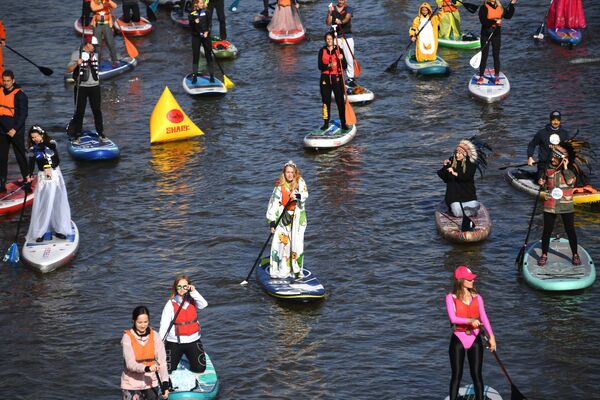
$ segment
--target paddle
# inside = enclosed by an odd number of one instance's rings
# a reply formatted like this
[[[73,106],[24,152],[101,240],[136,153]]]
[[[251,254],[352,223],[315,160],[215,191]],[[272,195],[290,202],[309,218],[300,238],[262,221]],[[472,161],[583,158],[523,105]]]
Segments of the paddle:
[[[155,0],[155,1],[151,3],[148,7],[154,12],[152,13],[156,13],[159,4],[159,0]]]
[[[480,65],[482,56],[482,51],[489,46],[491,37],[492,37],[495,32],[495,28],[493,28],[491,33],[488,38],[483,48],[471,58],[469,64],[470,62],[471,67],[475,69],[478,69]]]
[[[191,295],[189,290],[183,295],[181,305],[175,313],[173,318],[170,323],[168,328],[166,331],[165,335],[162,339],[163,343],[166,339],[178,316],[180,312],[183,308],[183,305],[186,300],[186,298],[189,299]]]
[[[247,285],[251,275],[258,264],[259,261],[262,257],[262,255],[272,236],[274,235],[271,231],[268,237],[261,249],[258,256],[255,261],[245,280],[240,283],[241,286]],[[296,201],[295,199],[290,199],[286,205],[285,205],[283,210],[281,214],[276,221],[275,226],[278,226],[282,218],[287,210],[292,204],[292,203]]]
[[[471,217],[466,216],[463,206],[462,202],[459,202],[461,208],[462,214],[461,232],[465,232],[472,231],[474,230],[476,226],[474,222],[469,218]]]
[[[504,166],[499,168],[499,170],[505,170],[509,168],[517,168],[530,165],[527,163],[521,163],[523,164],[512,165]],[[531,165],[535,165],[538,163],[536,162],[535,162]]]
[[[538,200],[541,194],[543,187],[541,184],[540,187],[535,197],[534,205],[533,210],[531,214],[528,228],[526,236],[524,243],[519,252],[515,260],[515,266],[519,271],[524,258],[526,249],[528,245],[528,241],[531,230],[532,224],[537,208]]]
[[[399,62],[404,56],[404,55],[408,50],[413,43],[412,39],[400,55],[391,65],[386,68],[385,72],[392,72],[396,71]],[[416,39],[422,30],[431,20],[431,19],[436,12],[439,8],[439,6],[436,6],[436,7],[426,22],[417,32],[415,36],[415,40]]]
[[[119,29],[123,38],[126,50],[130,58],[137,58],[139,54],[139,53],[136,47],[130,41],[127,37],[124,30],[121,27],[119,23],[117,17],[116,19],[113,13],[111,13],[112,17],[114,20],[114,22]]]
[[[26,205],[30,183],[25,183],[22,187],[24,191],[24,198],[17,227],[15,238],[13,244],[9,248],[6,253],[3,259],[4,262],[8,262],[12,264],[17,264],[20,258],[17,243],[20,231],[22,221]]]
[[[341,78],[342,83],[342,87],[345,99],[345,113],[346,125],[355,125],[357,121],[356,116],[353,110],[349,101],[348,95],[346,90],[344,72],[341,63],[338,63],[342,79]],[[336,48],[336,55],[339,60],[339,41],[335,27],[333,31],[335,38],[337,47]]]
[[[41,66],[39,66],[35,63],[20,53],[9,46],[9,45],[5,44],[4,46],[10,50],[36,67],[41,71],[44,75],[49,76],[53,74],[53,70],[49,68]]]
[[[354,67],[354,77],[356,78],[360,76],[361,71],[361,67],[352,50],[348,43],[344,33],[342,31],[342,36],[344,41],[346,42],[346,46],[352,55]]]
[[[229,11],[234,12],[236,12],[239,5],[240,0],[234,0],[234,1],[229,8]]]
[[[157,0],[150,4],[146,3],[146,14],[149,21],[154,22],[157,20],[156,14],[155,13],[157,9],[159,0]]]
[[[215,55],[215,54],[212,48],[212,42],[210,46],[213,58],[220,70],[223,76],[223,79],[225,87],[229,89],[233,88],[235,86],[233,82],[228,78],[224,71],[222,66]]]
[[[540,41],[544,39],[544,34],[546,23],[547,18],[552,5],[553,0],[550,1],[550,6],[549,6],[544,18],[543,22],[540,25],[533,36],[534,41],[535,40],[540,40]]]
[[[465,8],[468,12],[472,13],[476,13],[478,11],[479,7],[478,5],[469,3],[466,3],[460,0],[456,0],[457,3],[461,3]]]

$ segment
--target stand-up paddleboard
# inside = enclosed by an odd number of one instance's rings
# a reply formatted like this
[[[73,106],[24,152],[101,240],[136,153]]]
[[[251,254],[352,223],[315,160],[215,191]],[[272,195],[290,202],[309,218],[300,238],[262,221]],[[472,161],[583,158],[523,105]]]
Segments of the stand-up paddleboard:
[[[441,47],[453,48],[458,49],[468,49],[466,50],[479,49],[480,47],[480,38],[472,33],[465,34],[458,40],[447,38],[438,38],[438,45]]]
[[[298,43],[305,39],[305,30],[303,26],[302,29],[298,29],[287,31],[270,31],[269,36],[270,40],[276,43],[281,44],[287,44],[289,45]]]
[[[353,104],[363,105],[373,101],[374,97],[375,97],[373,92],[361,85],[356,85],[358,86],[352,87],[346,86],[346,90],[349,102]]]
[[[20,211],[22,209],[25,192],[21,187],[22,183],[17,181],[6,183],[6,192],[0,193],[0,215],[8,214],[14,212]],[[32,192],[28,193],[25,207],[31,206],[34,200],[34,190],[37,183],[37,175],[31,183],[31,188]]]
[[[82,22],[82,18],[80,17],[74,21],[74,28],[76,32],[81,36],[84,32],[84,28]],[[92,35],[93,33],[93,28],[91,25],[87,25],[86,27],[85,25],[85,34],[88,35]]]
[[[477,216],[473,217],[469,217],[475,225],[474,230],[470,231],[461,232],[462,221],[463,217],[454,217],[449,211],[445,201],[441,201],[438,205],[435,211],[435,220],[437,229],[441,236],[450,241],[458,243],[473,243],[485,240],[490,234],[492,226],[492,221],[486,207],[481,203]]]
[[[313,274],[305,268],[303,268],[303,277],[300,279],[294,279],[290,277],[286,278],[271,278],[269,272],[270,266],[268,257],[262,259],[260,264],[256,269],[256,275],[260,284],[267,293],[272,296],[281,299],[305,302],[321,299],[325,297],[325,290],[323,286]]]
[[[473,385],[470,385],[459,388],[459,395],[458,400],[466,400],[475,399],[475,390]],[[488,386],[484,386],[484,395],[487,400],[502,400],[501,395],[495,389]],[[448,395],[444,400],[449,400],[450,398]]]
[[[257,14],[259,15],[254,16],[252,23],[253,23],[254,27],[261,29],[266,29],[267,25],[271,22],[272,16],[272,15],[265,16],[261,14]]]
[[[217,374],[211,359],[205,351],[206,363],[206,368],[204,372],[199,374],[190,371],[189,362],[185,354],[182,358],[176,370],[172,371],[170,378],[172,383],[173,389],[169,394],[169,400],[207,400],[214,399],[217,395],[219,388],[219,382]]]
[[[579,266],[572,265],[572,254],[570,249],[568,240],[563,238],[553,238],[550,242],[547,263],[543,266],[538,266],[537,263],[542,254],[541,247],[541,241],[532,244],[527,248],[523,262],[522,269],[522,273],[525,280],[531,287],[542,290],[549,291],[564,291],[584,289],[592,285],[596,278],[596,274],[594,262],[589,254],[582,246],[578,245],[578,251],[582,264]]]
[[[193,95],[206,95],[223,94],[227,93],[227,89],[223,82],[216,78],[214,78],[214,82],[210,82],[210,78],[209,75],[198,75],[196,83],[192,83],[193,78],[193,74],[189,74],[183,78],[182,84],[184,89],[188,94]]]
[[[110,160],[118,158],[120,153],[119,147],[110,139],[106,142],[101,141],[96,132],[87,130],[82,132],[79,138],[79,144],[76,144],[72,141],[70,141],[67,147],[68,152],[74,159],[87,161],[106,160]]]
[[[74,257],[78,249],[79,243],[79,232],[77,227],[74,222],[71,222],[73,232],[64,239],[57,238],[52,232],[47,232],[44,236],[44,241],[39,243],[34,240],[33,242],[26,241],[22,250],[22,259],[28,264],[38,271],[44,273],[48,273],[70,262]]]
[[[128,23],[123,21],[121,16],[118,20],[118,24],[114,24],[114,28],[116,32],[120,34],[123,30],[127,36],[143,36],[147,35],[151,33],[153,29],[153,25],[147,18],[141,17],[139,22],[134,22],[132,21]]]
[[[508,79],[502,71],[499,75],[500,80],[500,84],[495,86],[494,82],[495,78],[493,69],[486,69],[484,75],[484,82],[480,85],[477,84],[479,74],[475,73],[470,80],[468,85],[468,89],[471,94],[478,99],[482,100],[489,103],[499,101],[507,97],[510,91],[510,84]]]
[[[577,45],[581,43],[583,39],[583,30],[579,29],[561,28],[555,29],[547,28],[546,32],[548,37],[553,41],[561,45],[568,46],[572,46]]]
[[[505,178],[511,185],[517,189],[533,196],[537,196],[539,191],[539,185],[535,181],[537,176],[536,172],[524,170],[519,168],[520,169],[506,170]],[[596,208],[600,206],[600,192],[591,186],[587,185],[583,187],[575,188],[573,199],[574,205],[579,206]]]
[[[436,60],[432,61],[426,61],[420,62],[415,59],[415,50],[410,50],[405,57],[405,65],[413,72],[420,75],[444,75],[450,73],[450,68],[447,62],[446,62],[438,55],[436,55]]]
[[[189,12],[188,10],[182,10],[180,7],[176,6],[171,10],[170,15],[171,19],[178,25],[185,28],[189,28],[189,22],[188,18]]]
[[[304,139],[304,148],[321,149],[326,149],[339,147],[346,144],[355,137],[357,130],[355,125],[347,125],[350,129],[346,131],[341,130],[341,120],[333,120],[330,124],[328,129],[324,131],[320,129],[316,129],[307,134]]]
[[[223,40],[218,37],[214,36],[211,39],[213,53],[215,58],[222,59],[231,59],[236,57],[238,53],[238,49],[234,44],[227,40]],[[204,49],[201,45],[201,52],[204,56]]]
[[[134,69],[137,64],[137,60],[133,58],[127,56],[120,59],[117,66],[113,68],[111,60],[102,60],[99,64],[99,79],[102,80],[110,79],[130,70]],[[64,78],[67,83],[75,83],[72,73],[65,73]]]

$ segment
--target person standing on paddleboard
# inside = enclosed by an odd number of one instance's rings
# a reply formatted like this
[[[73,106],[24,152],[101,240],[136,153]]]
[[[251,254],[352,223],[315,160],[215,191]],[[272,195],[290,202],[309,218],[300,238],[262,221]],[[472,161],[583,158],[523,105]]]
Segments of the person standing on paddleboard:
[[[435,16],[431,7],[426,1],[419,6],[419,15],[415,18],[409,31],[409,36],[411,41],[415,42],[415,57],[418,62],[431,61],[436,60],[438,43],[438,27],[444,12],[441,8]]]
[[[189,24],[191,29],[192,41],[193,64],[192,71],[193,73],[192,84],[197,83],[198,69],[198,64],[200,56],[200,46],[204,48],[204,53],[210,76],[210,82],[214,84],[214,70],[212,49],[212,45],[210,35],[210,21],[206,12],[204,0],[195,0],[192,6],[192,10],[188,16]]]
[[[481,59],[479,67],[479,78],[476,84],[480,85],[484,83],[484,78],[489,50],[489,46],[486,46],[487,41],[490,40],[491,44],[494,63],[495,77],[494,82],[495,86],[500,84],[500,61],[501,31],[502,19],[511,19],[514,13],[517,0],[511,0],[506,9],[502,5],[500,0],[487,0],[480,6],[478,14],[482,25],[481,30]]]
[[[163,342],[159,334],[150,327],[149,322],[150,314],[148,308],[142,305],[135,308],[132,313],[133,327],[124,331],[121,342],[123,351],[124,367],[121,377],[121,382],[122,400],[158,400],[158,388],[160,384],[161,398],[167,399],[169,395],[169,376],[167,368],[166,354]]]
[[[210,0],[208,3],[207,12],[208,20],[211,27],[209,30],[213,31],[212,30],[212,23],[213,11],[216,9],[218,21],[219,21],[219,37],[222,41],[227,39],[226,23],[226,19],[224,7],[224,0]]]
[[[449,395],[450,400],[457,400],[462,376],[465,353],[468,359],[470,372],[472,377],[476,400],[484,400],[484,387],[482,375],[483,351],[485,346],[482,337],[481,325],[487,332],[490,351],[496,351],[496,340],[486,313],[483,298],[474,287],[474,281],[477,276],[467,266],[461,265],[454,270],[454,286],[452,292],[446,295],[446,308],[453,330],[450,341],[449,350],[449,355],[452,373],[451,377]]]
[[[323,125],[320,130],[326,131],[329,126],[331,103],[331,93],[333,92],[337,106],[340,118],[342,130],[348,130],[345,117],[345,101],[342,78],[342,69],[345,69],[347,65],[345,57],[334,43],[334,37],[333,33],[329,32],[324,35],[325,45],[320,49],[318,57],[318,67],[321,72],[320,81],[320,90],[322,101],[322,107]]]
[[[161,338],[166,338],[165,346],[167,357],[167,365],[169,374],[176,369],[184,353],[190,364],[190,370],[195,373],[203,373],[206,368],[206,358],[201,340],[200,325],[198,319],[198,311],[204,308],[209,304],[196,289],[187,275],[180,274],[175,277],[169,298],[162,312],[159,332]]]
[[[139,0],[123,0],[122,5],[123,15],[121,18],[123,22],[128,23],[132,22],[135,23],[140,23],[140,17]]]
[[[26,151],[24,143],[25,135],[25,124],[28,113],[28,97],[15,82],[14,72],[8,69],[3,71],[2,76],[2,88],[0,91],[0,193],[5,193],[8,173],[8,158],[10,147],[12,146],[22,176],[25,181],[29,173],[26,156]]]
[[[103,36],[109,51],[113,69],[119,66],[119,57],[116,48],[114,38],[112,11],[118,7],[115,2],[111,0],[91,0],[90,6],[94,14],[92,19],[93,35],[97,38],[98,43],[102,43]]]
[[[569,169],[571,159],[574,159],[572,149],[569,143],[560,143],[562,144],[552,146],[551,153],[550,164],[546,172],[546,178],[540,180],[540,185],[544,186],[545,191],[540,194],[544,202],[544,225],[542,237],[542,254],[537,263],[539,266],[543,266],[547,263],[550,238],[553,231],[554,225],[557,215],[562,217],[563,225],[568,237],[570,248],[572,252],[572,263],[575,267],[581,265],[581,260],[578,254],[578,245],[574,222],[574,211],[573,194],[576,181],[576,176],[574,172]]]
[[[300,170],[294,162],[290,160],[284,166],[279,177],[276,181],[272,195],[270,199],[266,215],[273,237],[270,255],[270,274],[272,278],[286,278],[292,276],[297,279],[302,277],[304,250],[304,234],[307,224],[305,202],[308,197],[307,187]]]
[[[543,129],[539,130],[529,143],[528,145],[527,152],[528,159],[527,164],[530,166],[537,164],[537,180],[540,186],[550,162],[551,154],[551,146],[556,145],[569,139],[571,134],[561,126],[561,113],[557,110],[555,110],[550,113],[550,123],[546,125]],[[536,162],[533,158],[536,146],[538,149],[538,161]]]
[[[80,50],[75,50],[71,55],[71,60],[67,67],[67,72],[72,73],[75,81],[74,92],[75,112],[67,128],[67,134],[73,144],[80,145],[79,138],[81,135],[86,106],[88,99],[94,118],[95,128],[100,139],[104,142],[108,142],[108,138],[104,135],[103,120],[101,108],[101,93],[99,77],[99,57],[95,47],[98,43],[96,37],[91,35],[85,35],[85,43]]]
[[[270,32],[298,32],[304,30],[302,23],[299,16],[298,12],[292,11],[292,3],[297,10],[299,7],[297,0],[278,0],[277,5],[273,14],[271,21],[267,26],[267,30]]]
[[[335,29],[341,38],[340,47],[343,51],[346,62],[345,70],[347,81],[346,85],[351,88],[358,86],[355,80],[354,59],[354,44],[351,21],[353,17],[353,8],[347,5],[346,0],[338,0],[337,4],[334,7],[331,2],[328,7],[328,12],[326,18],[326,23],[333,30]]]
[[[436,0],[436,5],[442,9],[443,13],[439,26],[439,37],[452,40],[462,40],[460,11],[459,13],[458,7],[461,3],[457,4],[457,0]]]

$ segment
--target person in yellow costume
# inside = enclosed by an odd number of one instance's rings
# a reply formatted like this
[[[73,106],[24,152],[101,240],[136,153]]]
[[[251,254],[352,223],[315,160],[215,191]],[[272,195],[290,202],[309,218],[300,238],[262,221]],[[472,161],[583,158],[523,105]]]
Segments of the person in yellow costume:
[[[409,30],[409,35],[411,40],[416,43],[416,48],[415,57],[418,62],[429,61],[434,61],[436,58],[438,43],[438,28],[444,12],[441,8],[438,13],[434,15],[431,7],[426,1],[419,6],[419,15],[413,20],[413,24]]]
[[[444,12],[441,21],[439,28],[439,37],[446,39],[457,40],[461,40],[462,36],[461,29],[460,13],[457,7],[462,3],[449,0],[436,0],[436,4]]]

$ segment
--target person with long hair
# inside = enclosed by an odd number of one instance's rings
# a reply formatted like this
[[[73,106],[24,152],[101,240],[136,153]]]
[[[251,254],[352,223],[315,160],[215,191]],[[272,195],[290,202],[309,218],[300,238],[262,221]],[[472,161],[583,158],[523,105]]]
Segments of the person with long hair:
[[[193,72],[192,84],[197,83],[198,68],[198,64],[200,56],[200,46],[203,47],[210,77],[210,82],[214,84],[214,71],[212,49],[212,45],[210,35],[210,22],[206,9],[206,5],[204,0],[194,0],[193,2],[192,9],[188,16],[189,23],[191,28],[193,60],[192,72]]]
[[[47,232],[51,232],[57,237],[64,240],[67,236],[72,234],[71,215],[66,186],[59,165],[60,161],[56,143],[53,139],[49,137],[45,129],[38,125],[33,125],[29,131],[29,145],[31,154],[30,161],[30,174],[27,178],[28,183],[34,181],[33,172],[36,164],[38,168],[38,182],[34,192],[35,198],[32,209],[31,220],[27,236],[28,241],[44,242]]]
[[[345,113],[345,102],[344,89],[342,79],[342,69],[346,69],[347,64],[344,55],[334,43],[334,36],[332,32],[329,32],[324,35],[325,45],[320,50],[318,56],[318,67],[321,72],[320,81],[320,89],[322,101],[322,107],[323,125],[320,130],[326,131],[329,126],[331,103],[331,93],[333,92],[337,106],[340,118],[342,131],[349,129],[346,124]]]
[[[165,347],[167,356],[167,365],[169,374],[176,369],[182,356],[185,354],[190,364],[191,372],[202,373],[206,368],[206,359],[201,339],[200,325],[198,319],[198,311],[204,308],[209,304],[196,289],[189,277],[183,274],[177,274],[174,280],[169,298],[163,309],[160,325],[160,338],[166,337]]]
[[[449,319],[453,329],[451,336],[449,348],[449,357],[452,371],[449,392],[450,400],[457,400],[462,377],[465,352],[468,359],[470,372],[473,382],[476,400],[485,400],[482,374],[483,352],[484,346],[481,326],[485,327],[488,337],[490,351],[496,351],[496,340],[486,313],[483,298],[474,287],[474,281],[477,276],[467,266],[461,265],[454,270],[454,286],[452,292],[446,295],[446,307]]]
[[[123,350],[124,368],[121,377],[122,400],[158,400],[158,388],[160,384],[161,397],[166,400],[169,395],[169,378],[167,367],[165,348],[159,334],[150,327],[150,314],[148,308],[142,305],[133,309],[132,316],[132,327],[124,331],[121,342]]]
[[[304,253],[304,234],[307,223],[305,203],[308,197],[308,190],[299,168],[291,159],[284,165],[279,177],[276,181],[274,189],[270,199],[266,215],[273,237],[270,256],[270,277],[275,278],[286,278],[291,275],[297,279],[302,278],[302,273]]]

